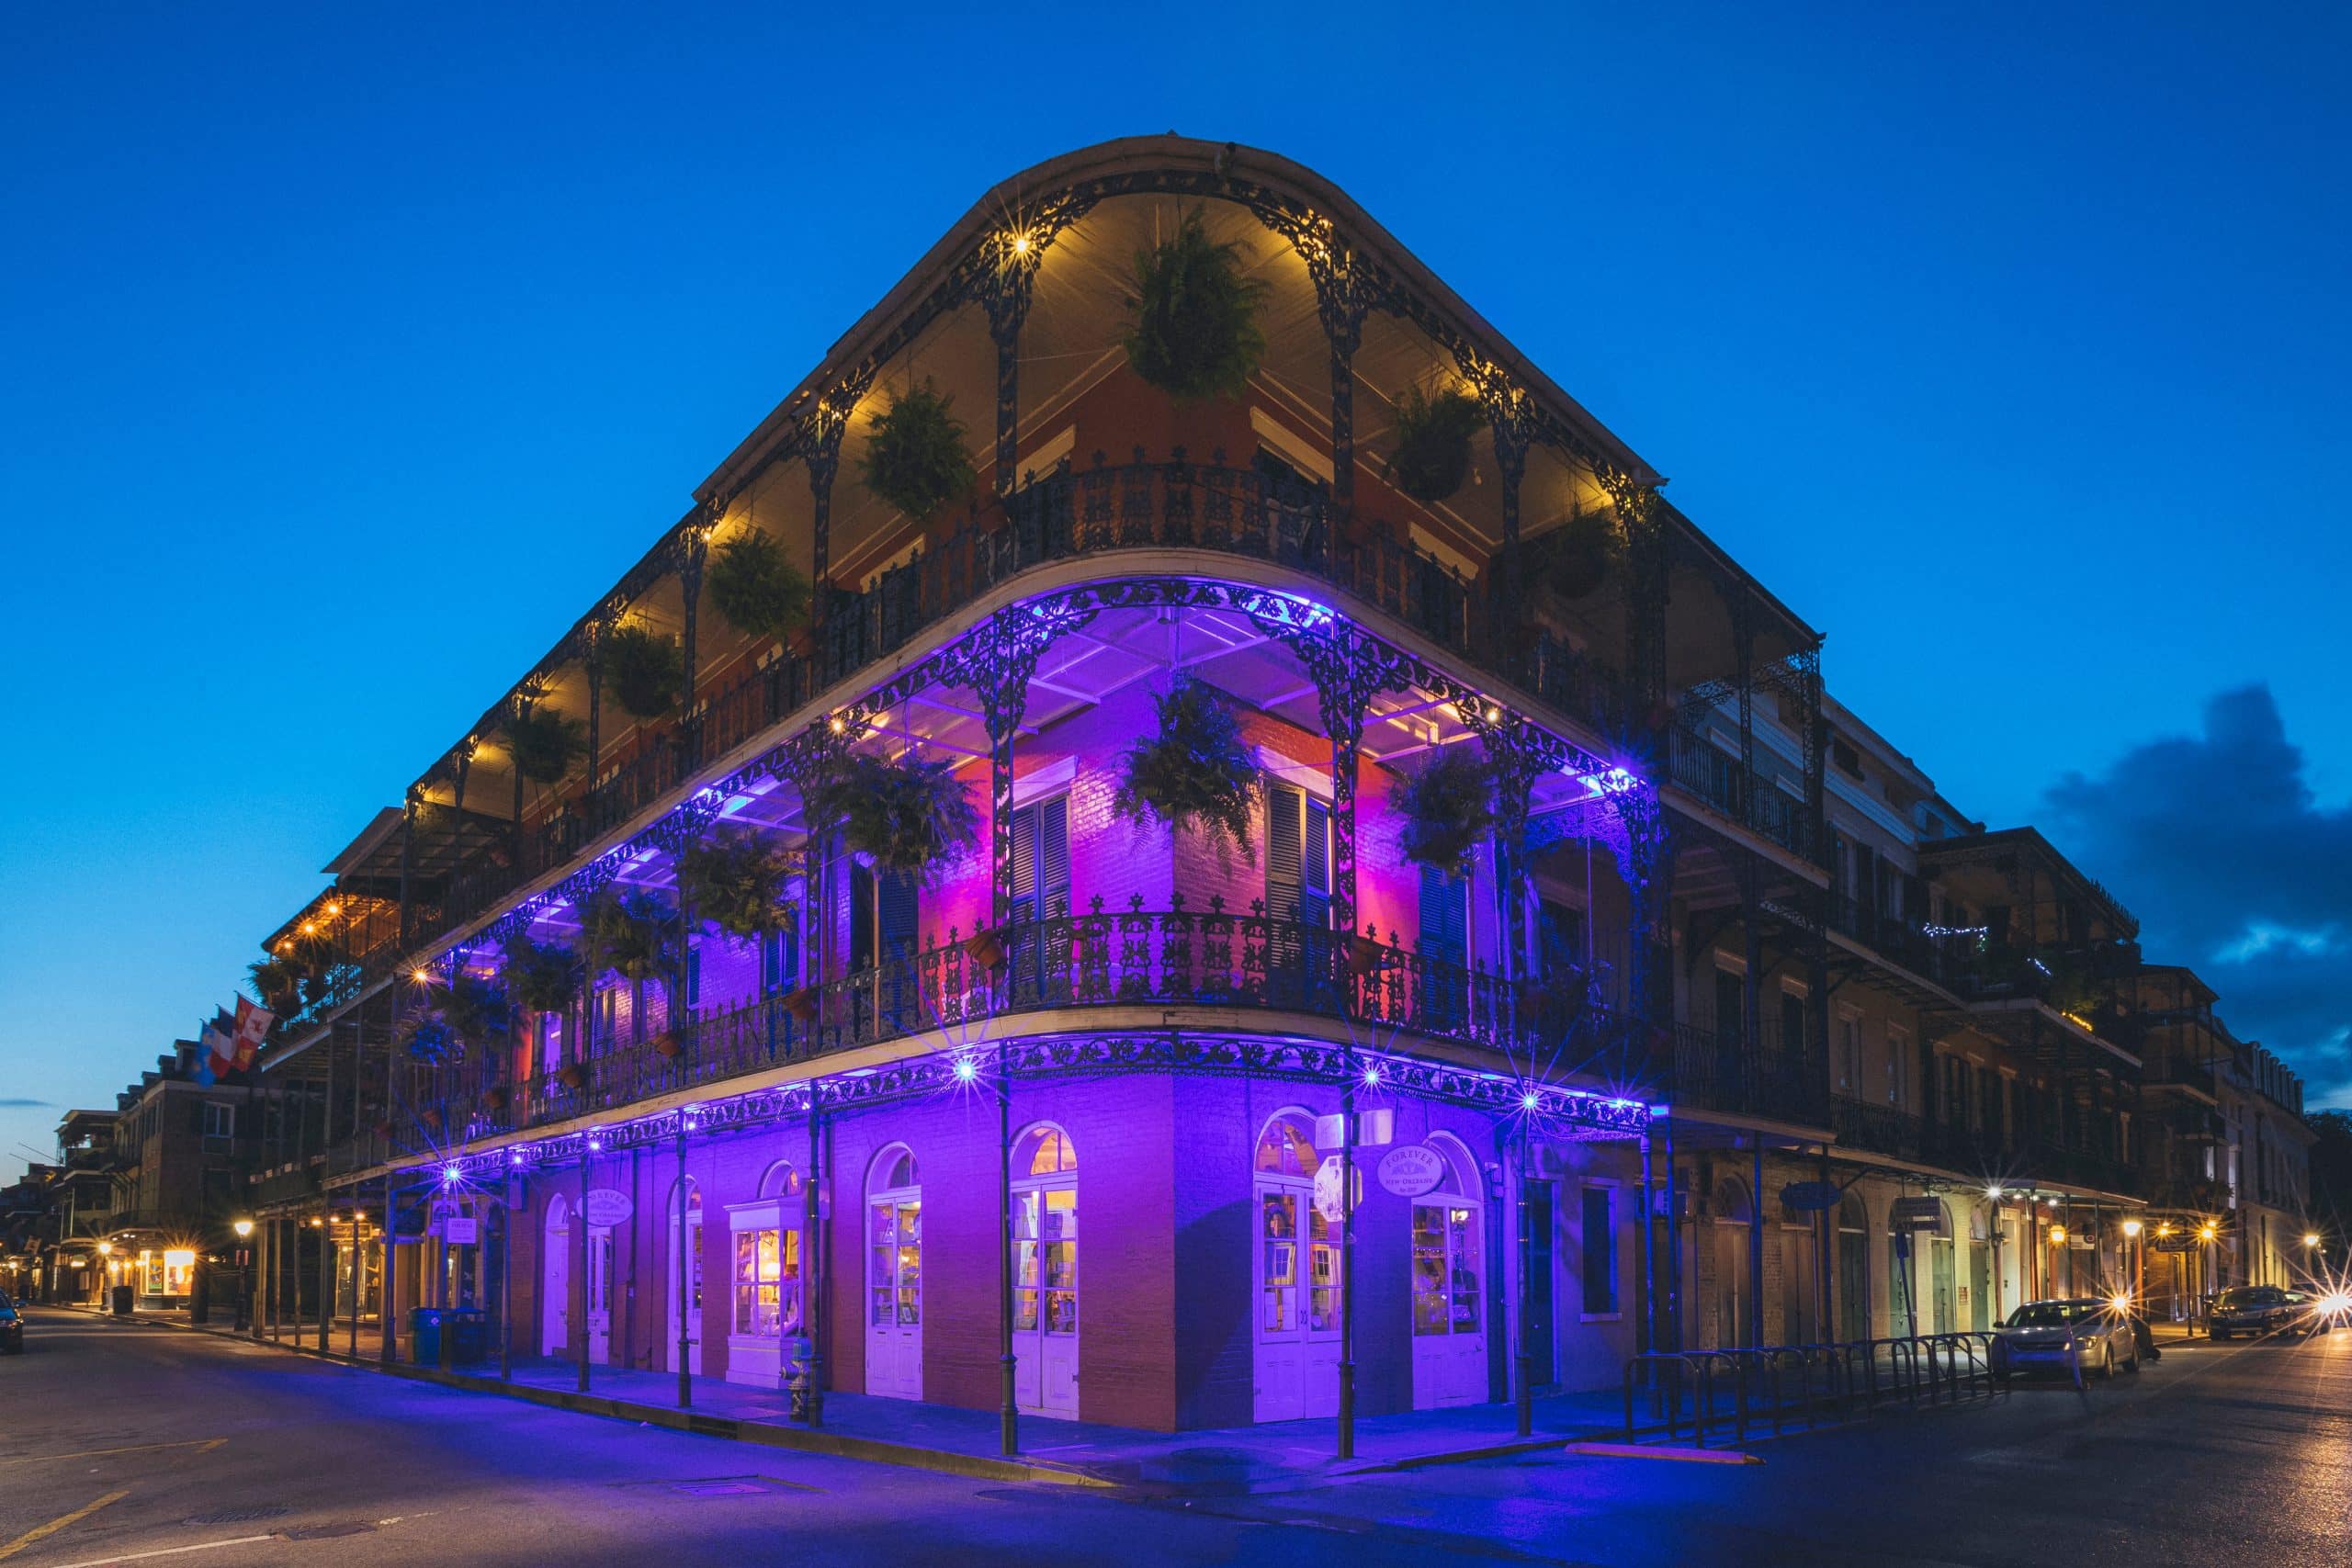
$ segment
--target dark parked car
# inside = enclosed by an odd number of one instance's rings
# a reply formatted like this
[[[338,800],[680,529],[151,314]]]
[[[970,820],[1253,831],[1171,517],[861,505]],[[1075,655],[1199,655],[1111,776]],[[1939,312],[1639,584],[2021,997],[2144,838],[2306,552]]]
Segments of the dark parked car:
[[[19,1354],[23,1349],[23,1320],[15,1303],[5,1292],[0,1292],[0,1353]]]
[[[2313,1303],[2303,1294],[2270,1285],[2232,1287],[2220,1292],[2209,1315],[2209,1334],[2213,1340],[2226,1340],[2240,1337],[2256,1337],[2279,1333],[2309,1334],[2313,1326]]]

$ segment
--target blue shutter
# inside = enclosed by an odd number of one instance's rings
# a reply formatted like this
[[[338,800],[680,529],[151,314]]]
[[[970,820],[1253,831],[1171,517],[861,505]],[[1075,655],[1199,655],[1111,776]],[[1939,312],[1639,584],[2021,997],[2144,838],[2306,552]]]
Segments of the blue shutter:
[[[1328,926],[1329,916],[1329,808],[1321,802],[1300,792],[1304,807],[1304,852],[1300,919],[1314,926]]]
[[[912,874],[886,871],[876,875],[878,957],[886,962],[915,953],[918,935],[917,881]]]
[[[1275,920],[1304,920],[1306,917],[1303,908],[1304,874],[1302,830],[1302,792],[1293,786],[1275,784],[1267,787],[1267,916]]]
[[[1058,796],[1035,806],[1036,871],[1035,883],[1041,916],[1050,919],[1065,917],[1069,913],[1069,863],[1067,832],[1068,797]]]
[[[1424,865],[1421,869],[1419,952],[1424,956],[1461,965],[1466,962],[1467,885],[1464,880]]]

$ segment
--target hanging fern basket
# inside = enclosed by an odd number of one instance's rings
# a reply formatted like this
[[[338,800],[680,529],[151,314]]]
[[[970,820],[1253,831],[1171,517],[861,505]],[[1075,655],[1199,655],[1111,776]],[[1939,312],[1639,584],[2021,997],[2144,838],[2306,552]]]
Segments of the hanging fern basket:
[[[1126,299],[1132,317],[1123,342],[1129,366],[1146,381],[1182,402],[1239,399],[1266,350],[1266,340],[1257,316],[1269,286],[1244,275],[1239,243],[1211,241],[1199,208],[1185,213],[1171,239],[1136,254],[1134,293]]]
[[[1385,462],[1385,474],[1390,482],[1408,496],[1429,504],[1444,501],[1457,493],[1468,478],[1472,460],[1472,438],[1487,421],[1479,403],[1459,390],[1446,388],[1431,397],[1418,388],[1408,388],[1396,409],[1396,446]]]
[[[509,990],[520,1007],[537,1013],[560,1012],[567,1010],[579,992],[584,974],[578,955],[560,942],[537,943],[526,934],[518,932],[507,942],[505,971]]]
[[[1429,766],[1399,782],[1390,799],[1403,819],[1398,848],[1408,861],[1453,876],[1465,873],[1473,848],[1495,825],[1491,770],[1465,746],[1457,745],[1443,751]]]
[[[812,604],[812,584],[790,560],[780,542],[763,530],[754,528],[736,535],[716,547],[706,570],[705,587],[717,612],[741,634],[789,643],[808,626]]]
[[[657,893],[618,893],[609,889],[596,896],[584,911],[582,937],[583,957],[591,974],[613,973],[634,983],[666,978],[676,966],[675,909],[667,898]]]
[[[893,397],[888,410],[876,420],[863,461],[864,482],[872,492],[911,519],[926,521],[948,500],[971,489],[977,476],[967,449],[967,427],[952,414],[952,400],[928,381]]]
[[[598,650],[605,692],[623,711],[641,720],[658,717],[675,706],[684,677],[684,658],[678,639],[640,625],[626,625],[606,633]]]
[[[542,705],[535,705],[514,714],[507,722],[507,733],[514,767],[526,779],[543,785],[551,785],[562,780],[585,749],[585,725]]]
[[[1585,513],[1576,516],[1545,538],[1540,564],[1541,581],[1551,592],[1564,600],[1580,600],[1597,592],[1607,582],[1620,555],[1616,525],[1603,514]]]
[[[1252,861],[1251,813],[1260,785],[1258,760],[1241,737],[1238,722],[1216,688],[1185,677],[1154,698],[1159,724],[1157,733],[1137,742],[1122,756],[1113,808],[1125,817],[1147,813],[1173,828],[1196,829],[1237,849]]]
[[[978,840],[978,814],[951,762],[906,758],[894,761],[865,754],[852,754],[837,761],[810,789],[808,806],[813,820],[839,823],[845,846],[877,868],[906,874],[929,875],[971,849]]]
[[[677,873],[680,886],[698,921],[735,938],[755,941],[795,929],[796,911],[784,901],[789,877],[798,870],[798,860],[790,852],[752,833],[732,833],[689,843],[677,852]]]

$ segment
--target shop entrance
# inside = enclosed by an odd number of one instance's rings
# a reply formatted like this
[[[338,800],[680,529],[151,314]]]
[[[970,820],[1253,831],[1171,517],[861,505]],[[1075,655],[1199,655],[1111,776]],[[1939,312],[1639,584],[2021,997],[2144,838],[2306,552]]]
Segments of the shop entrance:
[[[1257,1230],[1255,1337],[1253,1365],[1253,1420],[1272,1421],[1337,1415],[1340,1291],[1339,1236],[1313,1205],[1313,1179],[1319,1161],[1306,1112],[1286,1111],[1270,1122],[1257,1146],[1253,1191]]]
[[[873,1167],[868,1192],[868,1313],[865,1384],[868,1394],[913,1399],[922,1397],[922,1196],[918,1168],[912,1154],[901,1145],[886,1150]]]
[[[1483,1208],[1475,1168],[1453,1140],[1440,1135],[1430,1142],[1444,1158],[1447,1174],[1439,1190],[1412,1200],[1410,1246],[1414,1408],[1429,1408],[1482,1403],[1488,1394],[1483,1258]]]
[[[1033,1129],[1015,1145],[1013,1170],[1016,1262],[1013,1339],[1016,1402],[1024,1411],[1072,1419],[1078,1416],[1079,1348],[1078,1197],[1075,1150],[1066,1134],[1051,1126]]]

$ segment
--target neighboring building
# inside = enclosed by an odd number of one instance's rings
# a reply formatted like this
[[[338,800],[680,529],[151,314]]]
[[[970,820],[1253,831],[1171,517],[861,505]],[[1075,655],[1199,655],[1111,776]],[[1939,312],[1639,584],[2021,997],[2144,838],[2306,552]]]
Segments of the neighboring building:
[[[808,1335],[831,1387],[993,1408],[1008,1330],[1019,1409],[1170,1430],[1332,1412],[1347,1343],[1364,1414],[1503,1397],[1523,1360],[1535,1387],[1612,1388],[1637,1350],[1978,1327],[2022,1298],[2114,1282],[2142,1202],[2143,1064],[2125,1013],[2141,972],[2132,917],[2032,829],[1986,832],[1820,684],[1819,636],[1661,497],[1654,472],[1318,175],[1271,155],[1169,137],[1107,143],[1030,170],[979,203],[697,490],[695,505],[329,865],[330,885],[266,941],[277,1008],[249,1200],[263,1218],[264,1316],[397,1323],[418,1300],[492,1306],[524,1354],[691,1370],[773,1387]],[[1124,354],[1127,260],[1198,213],[1262,283],[1263,360],[1238,398],[1180,401],[1144,380]],[[613,893],[676,899],[682,853],[718,840],[785,851],[784,929],[753,943],[684,929],[534,1007],[517,978]],[[1181,682],[1204,682],[1233,716],[1260,789],[1234,845],[1119,806],[1120,761]],[[809,789],[844,756],[948,763],[981,824],[978,844],[907,875],[853,853]],[[865,482],[878,423],[925,386],[969,421],[970,487],[912,518]],[[1499,823],[1451,871],[1408,863],[1402,784],[1460,754],[1492,769]],[[731,625],[705,584],[757,535],[819,586],[810,626]],[[1478,412],[1464,484],[1393,479],[1401,409],[1455,389]],[[449,986],[505,986],[504,1007],[452,1005]]]
[[[246,1171],[259,1150],[265,1093],[243,1074],[233,1073],[209,1086],[198,1080],[196,1042],[177,1041],[153,1069],[119,1096],[110,1149],[111,1211],[102,1233],[107,1284],[133,1286],[137,1304],[149,1309],[190,1306],[208,1266],[223,1260],[233,1244],[232,1224],[247,1212]]]
[[[2315,1135],[2302,1120],[2302,1087],[2300,1077],[2260,1043],[2239,1042],[2220,1066],[2221,1109],[2226,1134],[2226,1168],[2233,1211],[2232,1246],[2220,1283],[2298,1284],[2309,1279],[2315,1264],[2303,1238],[2318,1235],[2310,1201],[2309,1155]]]
[[[101,1302],[107,1274],[107,1258],[97,1248],[112,1229],[115,1198],[117,1111],[94,1110],[70,1110],[58,1127],[58,1144],[62,1162],[48,1194],[51,1215],[49,1300],[96,1305]]]

